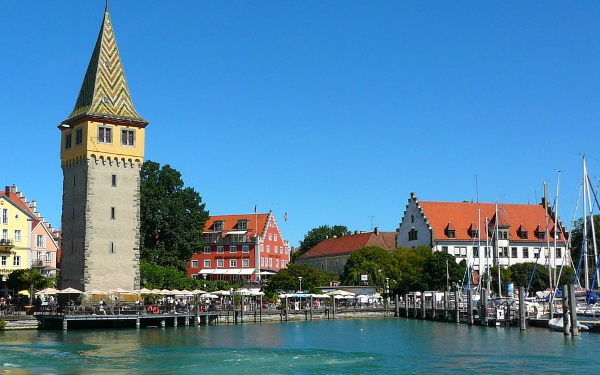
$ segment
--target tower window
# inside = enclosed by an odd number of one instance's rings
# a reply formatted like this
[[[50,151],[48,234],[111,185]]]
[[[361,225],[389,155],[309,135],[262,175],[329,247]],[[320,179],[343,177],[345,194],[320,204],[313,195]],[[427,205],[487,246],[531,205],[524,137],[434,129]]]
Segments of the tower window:
[[[76,130],[76,145],[78,145],[82,143],[83,135],[83,129],[80,128]]]
[[[115,207],[111,207],[111,219],[113,219],[114,221],[115,217]]]
[[[134,146],[135,136],[135,131],[133,130],[122,130],[121,135],[121,145],[126,146]]]
[[[109,250],[110,254],[114,254],[116,250],[116,246],[114,242],[110,242]]]
[[[116,187],[117,185],[117,178],[116,174],[112,174],[111,179],[111,185],[112,187]]]
[[[104,126],[99,126],[98,131],[98,141],[99,143],[110,144],[112,143],[112,128]]]
[[[65,149],[67,149],[71,148],[72,144],[72,135],[73,134],[69,133],[65,135]]]
[[[408,233],[409,242],[410,241],[414,241],[418,239],[418,232],[413,227]]]

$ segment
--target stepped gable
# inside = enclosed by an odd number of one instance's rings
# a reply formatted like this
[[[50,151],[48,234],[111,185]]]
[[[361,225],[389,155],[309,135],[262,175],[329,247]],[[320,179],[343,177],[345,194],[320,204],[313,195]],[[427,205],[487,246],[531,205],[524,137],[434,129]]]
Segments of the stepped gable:
[[[94,119],[108,122],[123,123],[141,127],[145,127],[148,123],[138,114],[134,108],[117,45],[115,36],[109,14],[107,2],[99,35],[91,58],[73,111],[63,123],[73,125],[89,119]]]
[[[324,257],[337,255],[348,254],[358,249],[369,246],[376,246],[392,252],[396,247],[396,232],[380,232],[377,234],[369,232],[367,233],[361,233],[323,240],[313,248],[301,255],[298,259],[307,259]]]
[[[494,222],[496,215],[496,203],[450,202],[419,201],[420,209],[427,219],[427,223],[433,231],[435,240],[453,241],[460,242],[478,240],[470,235],[469,230],[477,229],[478,220],[480,216],[480,230],[481,240],[486,240],[488,235],[486,231],[486,217],[488,221],[488,230],[493,230]],[[498,222],[499,226],[508,228],[510,239],[522,242],[540,242],[535,236],[530,235],[528,239],[520,239],[517,233],[522,226],[526,228],[539,228],[544,232],[546,228],[546,223],[548,219],[550,228],[554,228],[554,223],[551,217],[546,215],[545,209],[542,205],[524,204],[500,204],[498,208]],[[456,230],[454,238],[448,238],[446,231],[449,221]],[[564,240],[563,236],[558,240]]]

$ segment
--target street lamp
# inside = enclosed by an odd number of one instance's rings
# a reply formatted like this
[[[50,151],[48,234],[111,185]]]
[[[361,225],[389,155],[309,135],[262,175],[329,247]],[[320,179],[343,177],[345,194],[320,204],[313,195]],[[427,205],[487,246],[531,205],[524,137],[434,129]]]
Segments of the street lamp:
[[[298,277],[299,281],[299,292],[303,291],[302,290],[302,278],[304,277],[300,276]]]
[[[385,306],[386,314],[387,316],[387,312],[390,299],[389,294],[389,277],[387,277],[385,278],[386,284],[386,297]]]
[[[207,274],[205,273],[202,274],[204,280],[203,289],[206,290],[206,280]]]

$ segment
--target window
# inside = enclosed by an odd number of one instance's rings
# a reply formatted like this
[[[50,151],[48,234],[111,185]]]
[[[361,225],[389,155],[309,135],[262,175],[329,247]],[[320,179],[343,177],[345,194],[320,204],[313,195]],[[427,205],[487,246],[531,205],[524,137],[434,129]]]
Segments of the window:
[[[8,224],[8,209],[4,208],[3,210],[2,208],[2,224]]]
[[[260,265],[261,267],[264,266],[264,258],[262,257],[260,257]]]
[[[279,268],[279,259],[276,259],[276,266],[274,267]]]
[[[539,258],[540,256],[540,250],[539,248],[535,248],[533,249],[534,257],[535,258]]]
[[[242,252],[245,253],[249,253],[249,246],[247,245],[243,245],[242,248]]]
[[[230,264],[229,262],[230,268],[236,268],[237,266],[237,259],[230,259]]]
[[[13,257],[13,266],[18,267],[20,267],[21,263],[21,256],[14,255],[16,256]]]
[[[206,268],[210,268],[211,266],[211,260],[206,259],[205,261],[204,259],[204,267]]]
[[[191,263],[191,267],[194,268],[198,268],[198,260],[192,260]]]
[[[134,146],[135,136],[135,131],[133,130],[122,130],[121,133],[121,145],[126,146]]]
[[[103,126],[99,126],[98,131],[98,142],[100,143],[107,144],[111,144],[112,142],[112,128],[110,127]]]
[[[76,175],[73,175],[73,186],[76,186]]]
[[[224,267],[224,260],[222,259],[217,259],[217,267],[220,268]]]
[[[249,267],[249,259],[245,258],[247,259],[242,259],[242,267]]]
[[[270,245],[266,245],[266,252],[270,252]]]
[[[111,185],[112,187],[116,187],[117,185],[117,178],[116,174],[112,174],[111,179]]]
[[[9,239],[8,236],[8,229],[3,229],[2,232],[2,238],[3,240],[7,240]]]
[[[455,230],[447,230],[447,234],[448,238],[455,238]]]
[[[511,250],[511,257],[513,258],[517,258],[518,256],[517,247],[512,247]]]
[[[476,229],[470,229],[469,232],[470,237],[473,238],[478,238],[478,230]]]
[[[51,252],[47,252],[46,255],[46,262],[47,262],[51,263],[53,260],[53,253]]]
[[[39,234],[37,235],[36,236],[36,247],[39,248],[45,248],[46,246],[46,239],[44,235]]]
[[[230,246],[229,251],[229,253],[236,253],[237,251],[237,246]]]
[[[111,207],[111,220],[114,220],[115,218],[115,207]]]
[[[529,258],[529,252],[528,247],[523,247],[522,251],[523,253],[523,258]]]
[[[273,263],[272,265],[272,260],[274,259],[270,258],[269,259],[269,267],[272,267]]]
[[[222,246],[217,246],[217,253],[219,254],[223,254],[224,252],[224,247]]]
[[[478,259],[479,255],[479,250],[478,246],[473,246],[472,251],[473,257],[477,257]]]
[[[461,247],[458,246],[454,247],[454,255],[457,257],[466,257],[467,253],[466,247]]]
[[[7,256],[1,256],[0,261],[0,265],[3,266],[7,266]]]
[[[82,143],[83,135],[83,130],[80,128],[76,130],[76,145],[78,145]]]
[[[274,234],[274,241],[277,241],[278,239],[278,235],[276,234]]]
[[[558,258],[562,258],[562,249],[557,247],[555,250],[555,257]]]
[[[418,239],[417,232],[413,227],[409,232],[408,235],[409,241],[416,241]]]
[[[110,254],[114,254],[116,250],[116,246],[114,242],[110,242],[109,250]]]
[[[498,256],[503,258],[507,258],[508,256],[508,248],[506,247],[499,247],[498,250]]]
[[[274,247],[274,253],[278,253],[278,247],[276,244]]]
[[[223,229],[223,221],[215,221],[214,224],[214,230],[217,231],[222,231]]]
[[[448,253],[448,246],[442,246],[442,252]]]
[[[272,240],[272,235],[270,232],[268,235],[269,240]]]
[[[71,148],[72,144],[72,135],[71,133],[67,133],[65,136],[65,149],[67,149]]]
[[[485,257],[488,258],[490,257],[490,248],[491,247],[487,246],[485,248]]]
[[[14,232],[14,241],[16,242],[20,242],[21,240],[21,231],[20,229],[16,229]]]
[[[209,246],[204,246],[203,253],[206,254],[210,254],[211,252],[211,247]]]
[[[248,220],[239,220],[238,223],[238,229],[241,230],[247,230],[248,226]]]

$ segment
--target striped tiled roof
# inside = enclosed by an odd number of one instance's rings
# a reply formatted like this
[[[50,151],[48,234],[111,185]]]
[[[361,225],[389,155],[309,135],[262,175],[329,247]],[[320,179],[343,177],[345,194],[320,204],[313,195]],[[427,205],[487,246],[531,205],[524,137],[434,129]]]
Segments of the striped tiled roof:
[[[391,251],[396,248],[396,232],[379,232],[379,234],[369,232],[328,239],[324,240],[305,253],[298,257],[299,260],[303,260],[345,254],[349,254],[356,250],[369,246],[375,246],[380,247],[386,250]]]
[[[127,84],[110,17],[107,3],[99,35],[74,108],[72,112],[64,123],[73,125],[82,119],[87,118],[129,123],[133,125],[144,126],[148,124],[134,109],[129,89]]]

